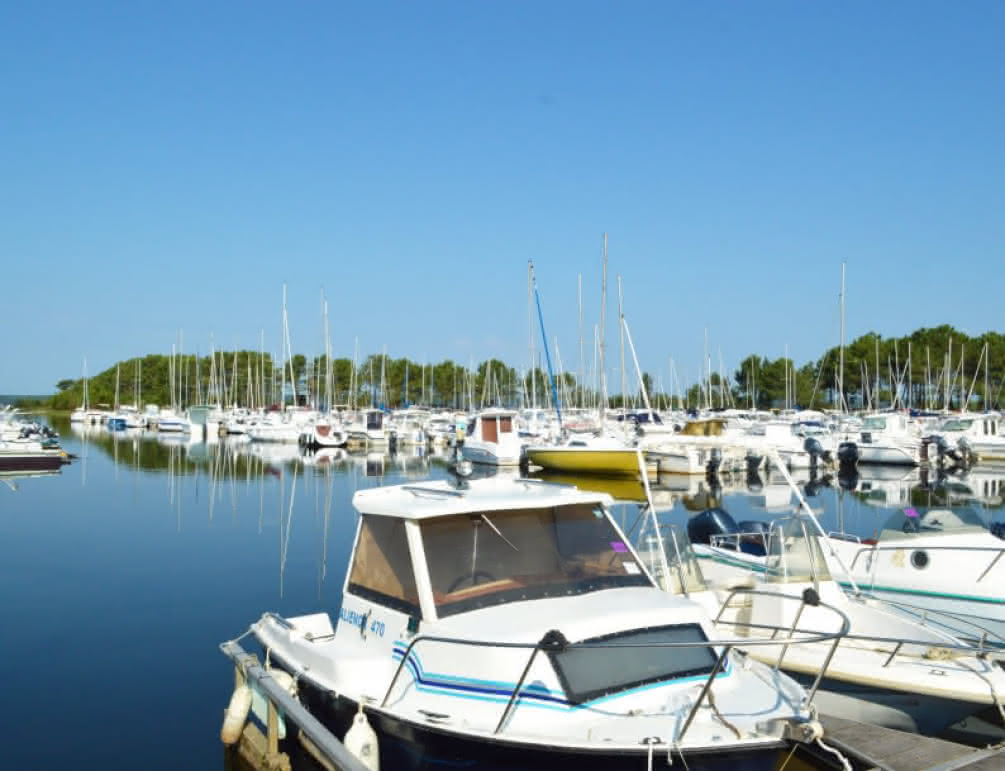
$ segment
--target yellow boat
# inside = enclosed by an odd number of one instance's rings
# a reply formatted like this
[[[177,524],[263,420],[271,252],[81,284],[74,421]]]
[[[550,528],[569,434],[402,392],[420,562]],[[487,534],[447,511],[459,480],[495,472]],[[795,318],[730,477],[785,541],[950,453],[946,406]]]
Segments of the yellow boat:
[[[529,463],[545,469],[576,474],[593,474],[611,476],[628,476],[638,478],[640,474],[639,450],[613,441],[597,440],[588,444],[581,440],[572,440],[565,444],[531,446],[526,448],[526,456]]]

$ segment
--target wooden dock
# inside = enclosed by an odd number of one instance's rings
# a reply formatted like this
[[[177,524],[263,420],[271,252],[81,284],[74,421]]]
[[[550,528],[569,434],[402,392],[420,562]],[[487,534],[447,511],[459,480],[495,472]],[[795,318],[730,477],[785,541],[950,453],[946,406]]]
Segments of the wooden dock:
[[[289,755],[279,751],[278,715],[282,710],[288,723],[296,727],[298,744],[323,768],[332,771],[367,771],[366,767],[297,700],[276,683],[270,672],[262,667],[255,656],[246,653],[235,640],[220,645],[221,651],[235,664],[235,686],[253,682],[266,698],[268,703],[267,733],[263,733],[251,720],[245,724],[235,747],[226,751],[225,767],[234,768],[232,753],[235,753],[243,765],[257,771],[289,771],[291,767]]]
[[[1002,771],[1005,767],[1005,746],[1000,745],[983,750],[954,742],[822,715],[821,722],[824,727],[824,741],[845,755],[857,771]],[[825,754],[819,754],[820,760],[831,761]]]

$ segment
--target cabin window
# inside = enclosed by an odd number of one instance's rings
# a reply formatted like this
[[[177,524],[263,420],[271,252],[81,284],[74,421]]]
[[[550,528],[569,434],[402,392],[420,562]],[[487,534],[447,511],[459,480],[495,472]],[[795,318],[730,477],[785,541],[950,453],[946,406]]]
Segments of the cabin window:
[[[379,412],[372,412],[367,414],[366,426],[368,430],[375,430],[381,428],[383,415]]]
[[[886,419],[882,417],[871,417],[863,419],[862,430],[865,431],[881,431],[885,430],[887,426]]]
[[[418,596],[408,544],[404,520],[395,517],[363,516],[356,550],[348,584],[348,591],[361,597],[411,615],[420,615]]]
[[[536,509],[501,510],[423,520],[420,525],[437,613],[441,617],[476,609],[515,601],[575,595],[607,588],[652,585],[600,505],[586,503]]]
[[[497,422],[495,417],[482,417],[482,440],[486,442],[497,442],[498,440]]]
[[[498,418],[499,425],[499,429],[500,433],[512,433],[513,429],[512,422],[512,418],[509,416],[503,416]]]
[[[718,658],[698,623],[635,630],[590,639],[567,647],[564,651],[548,654],[570,703],[581,703],[614,693],[656,682],[710,674]],[[669,648],[668,643],[697,643]],[[631,649],[613,647],[617,645],[632,645]],[[585,647],[591,643],[610,647]]]

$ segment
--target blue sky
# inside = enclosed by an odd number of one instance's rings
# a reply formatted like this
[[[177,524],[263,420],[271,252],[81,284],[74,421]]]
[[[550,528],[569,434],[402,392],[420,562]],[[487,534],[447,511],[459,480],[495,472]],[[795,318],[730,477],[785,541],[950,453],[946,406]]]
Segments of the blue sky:
[[[0,362],[0,393],[49,392],[59,378],[79,376],[85,354],[92,374],[125,357],[168,351],[183,329],[186,350],[257,346],[263,329],[268,350],[280,349],[282,284],[288,284],[291,339],[298,352],[321,352],[320,292],[326,292],[336,356],[381,351],[422,361],[503,359],[518,367],[528,364],[527,259],[534,259],[549,338],[557,338],[566,370],[578,368],[577,278],[582,273],[588,361],[592,362],[592,327],[599,319],[602,232],[609,233],[609,341],[616,347],[616,280],[622,276],[627,317],[644,367],[666,383],[669,358],[693,381],[701,365],[705,328],[716,367],[720,348],[728,371],[748,353],[807,361],[838,342],[841,262],[847,262],[846,339],[874,330],[889,336],[947,322],[971,334],[1001,328],[1000,250],[1005,240],[1005,58],[1000,50],[1005,8],[1000,2],[697,3],[487,2],[361,3],[41,2],[5,4],[0,19],[0,322],[6,331]]]

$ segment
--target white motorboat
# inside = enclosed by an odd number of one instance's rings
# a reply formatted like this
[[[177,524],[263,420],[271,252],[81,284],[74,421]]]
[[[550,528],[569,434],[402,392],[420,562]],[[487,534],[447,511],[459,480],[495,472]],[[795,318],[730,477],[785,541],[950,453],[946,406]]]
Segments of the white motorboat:
[[[354,445],[377,448],[386,447],[389,443],[389,436],[385,424],[386,414],[382,409],[372,408],[366,410],[346,427],[347,441]]]
[[[179,416],[171,409],[165,408],[161,408],[157,415],[157,431],[163,433],[180,433],[187,432],[190,426],[188,420]]]
[[[843,442],[839,448],[839,454],[844,462],[856,457],[859,463],[868,464],[918,465],[922,459],[923,440],[919,428],[903,413],[889,412],[870,415],[863,418],[861,430],[854,441]]]
[[[521,459],[522,444],[515,426],[516,411],[497,408],[491,408],[482,411],[469,422],[461,451],[463,458],[472,462],[500,466],[518,466]]]
[[[769,532],[724,533],[692,547],[701,565],[687,570],[691,598],[702,602],[718,621],[737,624],[738,634],[748,627],[760,630],[776,630],[783,639],[791,627],[815,633],[834,630],[835,619],[815,605],[817,598],[840,610],[849,621],[850,629],[835,648],[818,643],[796,646],[759,647],[750,651],[750,656],[780,667],[805,684],[812,681],[822,669],[826,670],[815,701],[822,713],[850,720],[932,735],[941,733],[954,724],[1000,704],[1005,695],[1005,672],[996,663],[939,625],[922,623],[880,599],[861,594],[847,595],[832,577],[823,553],[829,545],[808,516],[791,516],[772,523]],[[999,721],[995,740],[1005,738]],[[779,602],[779,593],[790,597],[790,603]],[[702,529],[711,523],[692,519]],[[740,587],[756,591],[734,591]]]
[[[971,456],[981,461],[998,462],[1005,460],[1005,436],[1002,432],[1005,428],[999,414],[961,414],[947,418],[933,430],[934,434],[942,438],[948,446],[949,451],[957,450],[967,457]]]
[[[917,615],[945,621],[946,626],[965,639],[1005,647],[1005,542],[993,534],[977,511],[967,506],[925,509],[908,506],[895,512],[883,526],[876,539],[862,539],[841,534],[831,534],[832,549],[850,573],[850,578],[860,589],[905,607],[913,608]],[[841,583],[851,585],[830,554],[831,570]]]
[[[659,590],[607,510],[610,496],[530,480],[491,478],[468,482],[464,490],[440,481],[357,491],[353,501],[361,516],[337,619],[323,613],[287,618],[267,613],[251,627],[271,661],[295,675],[300,699],[340,737],[359,711],[371,721],[378,735],[381,764],[388,769],[427,768],[430,762],[495,769],[639,769],[677,762],[692,771],[773,770],[793,740],[820,737],[803,689],[785,675],[736,652],[732,642],[719,637],[702,606]]]
[[[340,427],[329,417],[319,417],[300,434],[298,441],[301,446],[312,449],[340,448],[345,446],[348,436],[347,432]]]

